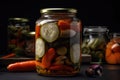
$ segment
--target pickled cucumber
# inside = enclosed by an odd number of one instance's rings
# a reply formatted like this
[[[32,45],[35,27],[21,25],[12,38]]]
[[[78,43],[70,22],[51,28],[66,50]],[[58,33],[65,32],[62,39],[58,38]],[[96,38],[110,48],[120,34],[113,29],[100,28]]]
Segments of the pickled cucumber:
[[[41,30],[40,31],[42,38],[43,38],[48,42],[52,42],[56,40],[59,36],[59,29],[56,23],[54,22],[51,22],[47,23],[41,26]]]
[[[80,44],[76,44],[78,43],[75,44],[74,43],[70,49],[70,56],[71,60],[74,64],[79,62],[80,58]]]
[[[37,39],[36,40],[36,44],[35,48],[36,46],[35,50],[36,54],[36,59],[38,59],[42,57],[44,55],[45,51],[45,45],[44,41],[40,38],[39,38]]]

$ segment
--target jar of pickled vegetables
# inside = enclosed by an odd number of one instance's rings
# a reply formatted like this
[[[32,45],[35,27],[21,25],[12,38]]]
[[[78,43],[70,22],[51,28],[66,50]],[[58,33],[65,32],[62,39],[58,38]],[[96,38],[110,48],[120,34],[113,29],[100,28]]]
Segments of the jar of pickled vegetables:
[[[35,53],[36,65],[37,73],[42,75],[49,76],[72,76],[78,73],[79,73],[80,69],[81,55],[81,45],[80,47],[81,40],[81,36],[82,30],[81,21],[77,18],[76,17],[77,10],[76,9],[66,8],[44,8],[46,9],[41,9],[41,17],[36,21],[36,25],[35,32],[36,30],[35,39]]]
[[[23,55],[24,56],[25,55],[25,51],[26,41],[28,34],[30,30],[29,20],[25,18],[9,18],[9,19],[8,23],[9,21],[8,26],[8,48],[7,53],[16,53],[14,54],[22,56]]]
[[[107,45],[106,47],[106,51],[105,58],[107,63],[110,64],[120,64],[120,33],[118,32],[112,32],[114,33],[110,33],[110,40]]]
[[[34,58],[35,56],[35,31],[31,31],[27,34],[26,39],[25,43],[26,42],[25,44],[25,49],[24,47],[25,52],[25,55],[28,57]]]
[[[94,62],[100,63],[105,61],[105,54],[106,44],[108,43],[109,39],[108,35],[109,29],[105,26],[86,26],[84,27],[83,36],[82,51],[83,54],[87,54],[91,55],[92,59],[91,61]]]

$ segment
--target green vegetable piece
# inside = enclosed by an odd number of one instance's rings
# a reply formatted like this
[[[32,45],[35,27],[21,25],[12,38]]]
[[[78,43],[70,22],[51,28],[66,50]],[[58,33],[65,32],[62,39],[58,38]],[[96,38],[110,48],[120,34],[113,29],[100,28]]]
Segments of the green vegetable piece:
[[[92,46],[90,45],[93,45],[95,41],[95,39],[93,38],[91,39],[90,40],[87,45],[86,47],[88,47],[88,48]]]
[[[70,56],[71,60],[74,64],[79,63],[80,59],[80,44],[73,44],[71,48],[70,49]]]
[[[36,59],[38,59],[42,57],[43,57],[43,56],[45,53],[45,45],[44,41],[40,38],[36,39],[36,44],[35,48],[36,46],[35,50],[36,54]]]
[[[67,48],[65,47],[59,47],[60,48],[56,48],[58,49],[56,50],[58,55],[64,56],[67,52]]]
[[[56,23],[54,22],[50,22],[52,23],[47,23],[41,26],[41,30],[40,31],[42,38],[43,38],[48,42],[52,42],[56,40],[58,38],[59,34],[59,29]]]
[[[98,46],[102,44],[103,40],[104,39],[96,38],[94,42],[91,46],[92,49],[96,49]]]

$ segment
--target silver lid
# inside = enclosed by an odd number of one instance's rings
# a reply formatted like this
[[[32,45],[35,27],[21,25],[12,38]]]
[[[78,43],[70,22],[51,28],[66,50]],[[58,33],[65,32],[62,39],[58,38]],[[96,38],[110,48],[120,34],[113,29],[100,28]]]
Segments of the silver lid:
[[[97,33],[99,33],[102,32],[100,33],[104,32],[108,32],[109,31],[107,27],[105,26],[88,26],[90,27],[85,27],[83,31],[84,33],[88,33],[86,32],[91,33],[89,32],[93,33],[91,32]]]

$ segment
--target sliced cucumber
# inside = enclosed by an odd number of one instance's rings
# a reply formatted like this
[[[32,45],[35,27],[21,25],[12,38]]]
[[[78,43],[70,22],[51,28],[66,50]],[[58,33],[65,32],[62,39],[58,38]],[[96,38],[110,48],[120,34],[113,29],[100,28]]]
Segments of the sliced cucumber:
[[[43,38],[48,42],[52,42],[56,40],[58,38],[59,34],[59,29],[56,23],[54,22],[50,22],[52,23],[47,23],[41,26],[41,30],[40,30],[42,38]]]
[[[75,63],[79,63],[80,59],[80,44],[74,44],[70,49],[70,56],[71,60],[75,65]]]
[[[36,46],[35,50],[36,54],[36,59],[41,58],[45,53],[45,45],[44,41],[40,38],[38,38],[37,40],[36,38],[36,43],[35,48]]]

